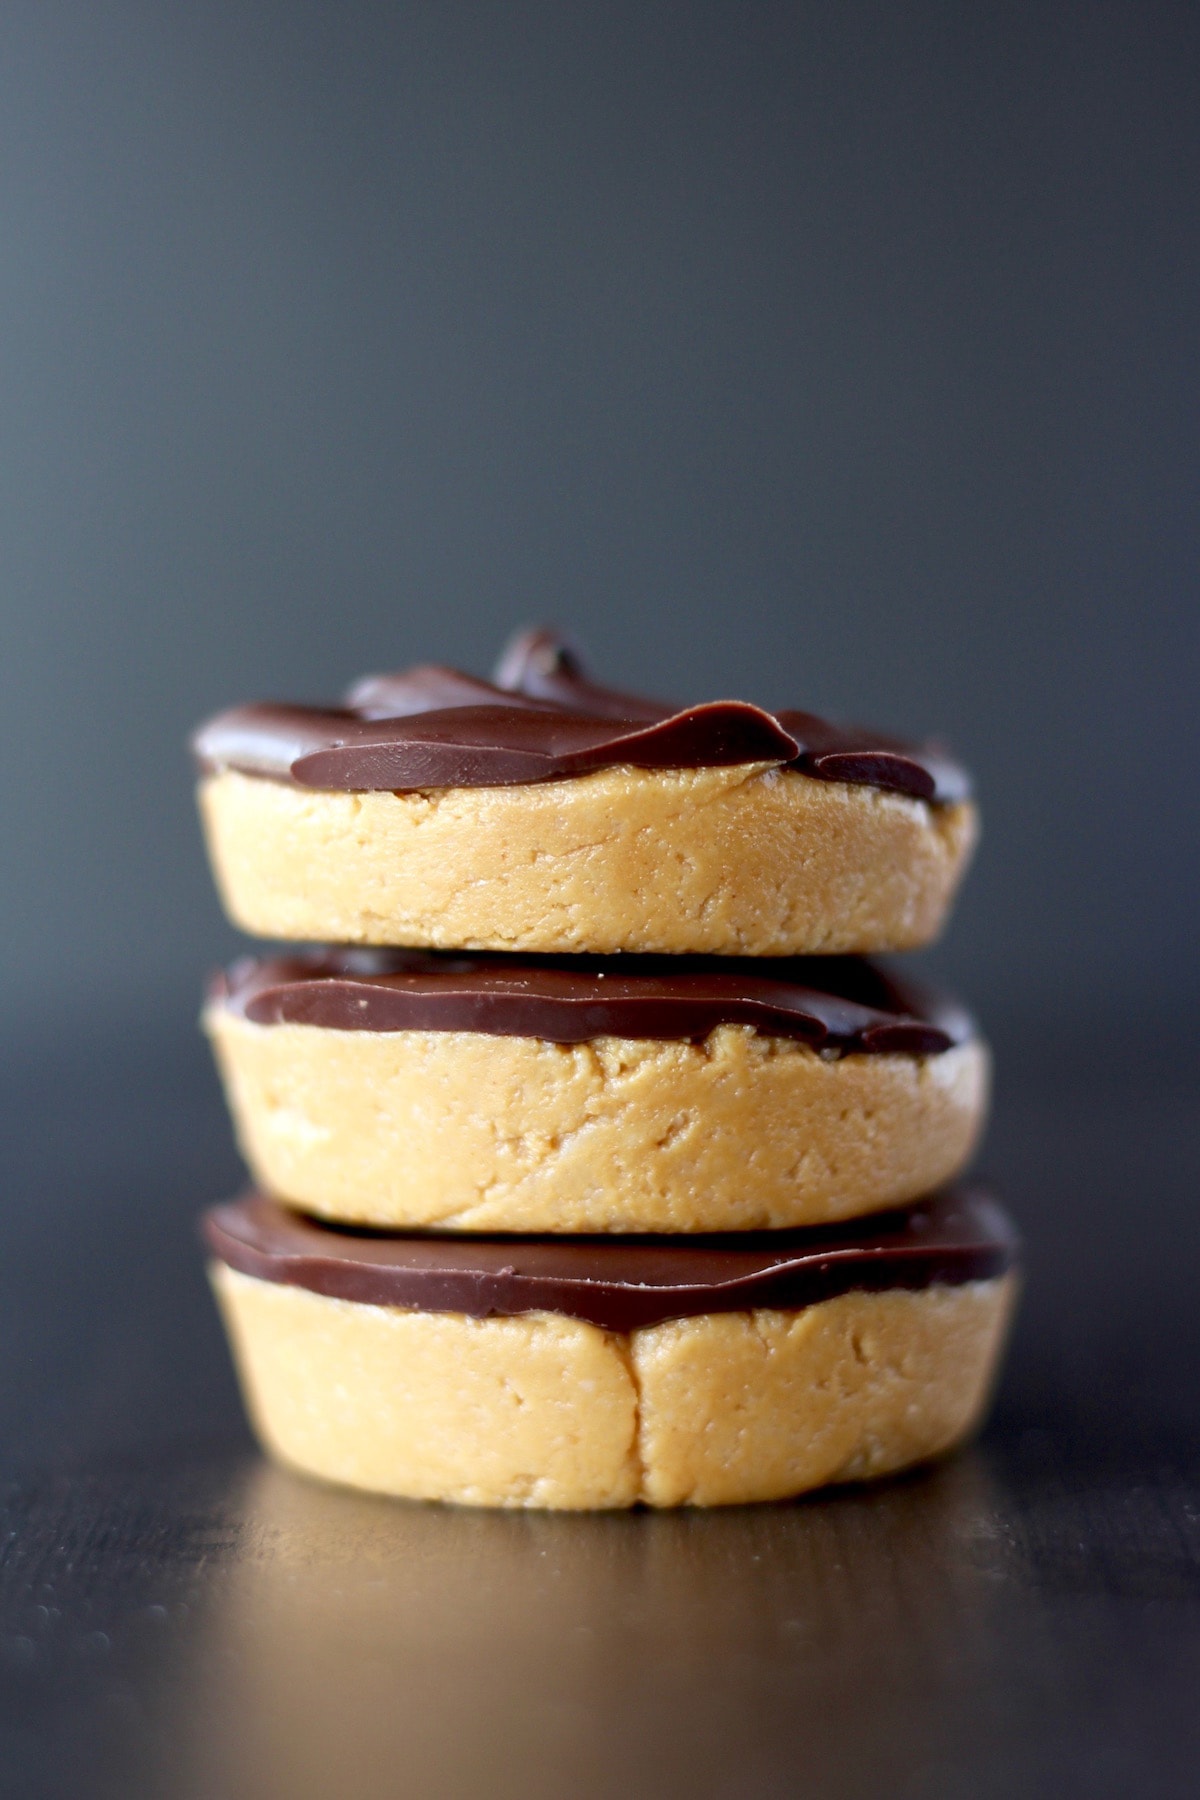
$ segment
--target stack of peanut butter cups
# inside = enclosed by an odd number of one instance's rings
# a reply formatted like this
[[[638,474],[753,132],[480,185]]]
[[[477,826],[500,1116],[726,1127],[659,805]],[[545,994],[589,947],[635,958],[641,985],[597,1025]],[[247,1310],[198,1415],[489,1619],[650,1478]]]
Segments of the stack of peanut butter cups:
[[[967,776],[945,751],[730,700],[681,709],[596,685],[563,640],[541,630],[514,639],[490,683],[435,665],[361,680],[337,708],[251,705],[215,717],[196,734],[201,809],[214,870],[229,916],[251,934],[308,946],[239,962],[213,982],[204,1014],[254,1188],[204,1218],[211,1270],[253,1423],[266,1449],[289,1466],[334,1482],[412,1498],[498,1506],[597,1508],[766,1501],[899,1469],[947,1451],[982,1417],[1016,1292],[1016,1236],[995,1199],[961,1178],[984,1124],[989,1058],[969,1013],[867,957],[922,947],[940,931],[977,835]]]

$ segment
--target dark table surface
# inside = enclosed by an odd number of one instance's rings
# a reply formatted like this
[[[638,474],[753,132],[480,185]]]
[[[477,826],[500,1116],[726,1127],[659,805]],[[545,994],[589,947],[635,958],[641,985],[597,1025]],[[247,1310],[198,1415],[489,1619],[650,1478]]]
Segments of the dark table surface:
[[[304,1484],[263,1464],[245,1429],[192,1231],[195,1211],[236,1184],[239,1170],[204,1053],[185,1033],[66,1036],[4,1062],[0,1369],[3,1579],[0,1588],[0,1791],[7,1795],[374,1800],[374,1796],[775,1797],[1195,1796],[1200,1790],[1200,1222],[1194,1069],[1181,1042],[1098,1026],[1089,1032],[1001,1032],[1002,1081],[985,1165],[1003,1185],[1028,1236],[1028,1285],[993,1423],[969,1452],[919,1476],[788,1505],[683,1515],[490,1515],[376,1501]]]

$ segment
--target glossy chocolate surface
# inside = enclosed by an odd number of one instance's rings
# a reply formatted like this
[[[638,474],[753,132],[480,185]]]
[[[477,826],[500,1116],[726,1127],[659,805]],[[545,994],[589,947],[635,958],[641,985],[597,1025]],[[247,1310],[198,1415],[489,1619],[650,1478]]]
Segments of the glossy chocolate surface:
[[[853,1290],[914,1289],[997,1277],[1014,1263],[1019,1246],[1014,1227],[1000,1206],[978,1187],[959,1187],[902,1210],[828,1228],[697,1237],[445,1236],[426,1234],[378,1234],[321,1224],[254,1192],[209,1211],[202,1224],[208,1247],[217,1258],[247,1275],[353,1302],[486,1317],[553,1311],[621,1332],[697,1314],[761,1308],[799,1309]]]
[[[764,1035],[800,1039],[821,1052],[936,1054],[973,1036],[975,1027],[966,1010],[864,959],[848,957],[772,959],[666,956],[535,956],[331,948],[298,955],[242,960],[214,981],[209,998],[257,1024],[299,1023],[340,1030],[438,1030],[535,1037],[567,1045],[605,1036],[699,1041],[722,1024],[748,1024]]]
[[[916,746],[864,729],[838,726],[799,710],[772,712],[738,701],[721,700],[683,709],[597,685],[588,678],[576,652],[552,632],[522,632],[505,650],[491,684],[434,664],[360,680],[337,709],[259,703],[224,712],[200,727],[192,749],[204,770],[230,768],[323,790],[400,792],[451,787],[502,786],[573,777],[616,765],[669,769],[764,763],[790,768],[816,778],[870,786],[940,803],[965,799],[971,787],[965,770],[934,745]]]

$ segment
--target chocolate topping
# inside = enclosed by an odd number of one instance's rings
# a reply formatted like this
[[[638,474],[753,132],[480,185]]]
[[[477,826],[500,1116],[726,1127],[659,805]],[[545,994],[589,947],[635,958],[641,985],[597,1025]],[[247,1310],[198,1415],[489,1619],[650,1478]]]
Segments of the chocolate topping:
[[[209,997],[257,1024],[300,1023],[341,1030],[443,1030],[541,1038],[559,1043],[580,1043],[602,1036],[700,1041],[721,1024],[748,1024],[764,1035],[801,1039],[819,1052],[936,1054],[974,1035],[974,1023],[964,1009],[863,959],[847,957],[752,959],[690,956],[535,956],[332,948],[299,955],[242,960],[215,981]]]
[[[852,1290],[914,1289],[997,1277],[1014,1263],[1019,1244],[1006,1213],[978,1187],[954,1189],[899,1211],[829,1228],[703,1237],[476,1237],[370,1233],[325,1225],[291,1212],[272,1199],[254,1193],[209,1211],[202,1224],[208,1247],[220,1260],[250,1276],[350,1301],[483,1317],[552,1311],[619,1333],[695,1314],[766,1307],[796,1310]]]
[[[745,702],[722,700],[682,709],[598,686],[587,679],[577,652],[552,632],[523,632],[505,649],[492,684],[434,664],[356,682],[340,709],[256,703],[223,713],[199,728],[192,746],[203,769],[231,768],[320,789],[409,791],[450,787],[511,785],[571,777],[618,764],[665,770],[761,762],[791,768],[816,778],[868,785],[939,803],[965,799],[971,786],[964,770],[934,746],[912,746],[866,729],[840,727],[801,711],[768,712]]]

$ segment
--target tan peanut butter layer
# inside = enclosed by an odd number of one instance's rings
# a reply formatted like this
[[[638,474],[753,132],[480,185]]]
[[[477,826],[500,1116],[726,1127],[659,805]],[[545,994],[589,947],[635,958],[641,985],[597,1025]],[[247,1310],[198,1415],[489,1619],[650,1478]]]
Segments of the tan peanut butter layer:
[[[217,888],[233,921],[255,936],[311,941],[533,952],[645,952],[777,955],[905,950],[927,944],[940,932],[977,837],[977,817],[971,802],[934,804],[897,792],[827,780],[768,764],[655,770],[616,765],[571,778],[507,786],[360,792],[317,790],[227,767],[205,774],[198,791]]]

